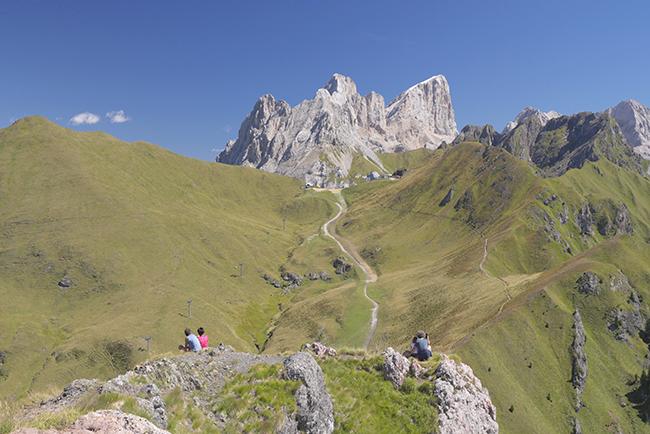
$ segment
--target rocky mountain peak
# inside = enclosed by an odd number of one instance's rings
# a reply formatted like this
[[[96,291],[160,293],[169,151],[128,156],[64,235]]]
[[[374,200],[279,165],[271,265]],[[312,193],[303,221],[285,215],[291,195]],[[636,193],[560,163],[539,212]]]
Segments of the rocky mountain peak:
[[[345,186],[354,157],[360,155],[384,171],[376,152],[389,152],[426,147],[434,149],[444,142],[450,143],[457,133],[448,82],[443,75],[437,75],[415,85],[403,92],[386,108],[382,95],[372,92],[365,96],[359,95],[356,85],[350,77],[335,73],[323,88],[318,89],[314,99],[304,101],[294,107],[269,95],[262,95],[241,125],[237,140],[228,142],[223,152],[218,155],[217,162],[246,165],[303,179],[309,184],[321,186]]]
[[[646,159],[650,159],[650,108],[633,99],[628,99],[607,110],[608,113],[616,119],[627,142],[636,152]]]
[[[538,109],[531,106],[526,106],[515,118],[515,119],[507,124],[501,134],[506,134],[525,122],[529,119],[534,118],[538,120],[543,128],[549,120],[557,118],[561,116],[559,112],[553,111],[544,112]]]
[[[358,94],[357,88],[355,82],[349,77],[335,72],[323,89],[327,90],[333,97],[336,93],[346,97]]]

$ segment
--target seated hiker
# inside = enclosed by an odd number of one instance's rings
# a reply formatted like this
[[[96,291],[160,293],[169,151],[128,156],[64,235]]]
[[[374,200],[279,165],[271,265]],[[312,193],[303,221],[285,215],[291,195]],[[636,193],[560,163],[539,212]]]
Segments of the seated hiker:
[[[184,351],[188,351],[197,352],[201,350],[201,345],[196,335],[194,335],[190,329],[186,328],[184,332],[185,334],[185,342]]]
[[[432,355],[431,345],[430,344],[428,334],[422,331],[418,331],[416,335],[412,344],[413,354],[419,361],[425,361],[429,359]]]
[[[200,341],[201,348],[207,348],[208,346],[208,336],[209,335],[205,334],[205,331],[203,327],[199,327],[197,330],[198,337],[199,343]]]

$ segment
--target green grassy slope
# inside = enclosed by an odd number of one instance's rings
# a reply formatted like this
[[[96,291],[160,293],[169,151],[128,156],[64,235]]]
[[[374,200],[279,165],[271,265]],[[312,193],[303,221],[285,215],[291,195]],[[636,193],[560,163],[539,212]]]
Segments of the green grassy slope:
[[[205,326],[213,344],[223,341],[246,351],[264,341],[267,326],[286,297],[260,279],[261,273],[277,271],[291,250],[334,212],[330,203],[314,193],[303,193],[299,181],[246,168],[206,163],[181,157],[147,143],[125,143],[102,133],[76,133],[33,116],[0,131],[0,294],[0,350],[8,353],[0,382],[0,396],[18,396],[53,384],[59,385],[82,376],[110,376],[132,362],[146,357],[144,336],[152,336],[152,353],[168,351],[182,342],[182,328]],[[67,275],[74,283],[70,288],[61,288],[56,284]],[[187,318],[187,302],[192,299],[192,318]],[[239,278],[239,264],[243,264],[243,277]]]
[[[626,342],[617,341],[607,328],[606,317],[613,308],[629,309],[628,294],[610,292],[609,279],[621,269],[637,292],[647,301],[650,281],[649,261],[650,181],[602,159],[554,179],[537,178],[531,168],[504,152],[475,144],[464,144],[450,150],[437,152],[431,161],[398,182],[367,184],[345,191],[351,210],[336,229],[370,254],[381,277],[371,288],[371,295],[380,302],[379,326],[372,346],[405,345],[416,329],[428,329],[436,348],[457,352],[477,373],[489,389],[498,410],[498,418],[503,432],[568,432],[574,416],[569,347],[573,338],[572,313],[576,306],[581,310],[587,333],[587,352],[590,371],[584,395],[585,407],[577,415],[585,432],[605,432],[619,427],[624,433],[648,430],[624,396],[634,388],[634,376],[640,374],[647,347],[637,335]],[[585,203],[593,205],[596,222],[606,220],[609,207],[626,204],[634,226],[633,235],[600,234],[594,225],[594,235],[581,235],[575,216]],[[603,280],[601,296],[576,294],[575,281],[583,271],[595,271]],[[565,225],[559,219],[564,202],[569,214]],[[450,202],[441,207],[441,201],[452,187],[454,192]],[[486,259],[482,262],[485,238],[488,242]]]

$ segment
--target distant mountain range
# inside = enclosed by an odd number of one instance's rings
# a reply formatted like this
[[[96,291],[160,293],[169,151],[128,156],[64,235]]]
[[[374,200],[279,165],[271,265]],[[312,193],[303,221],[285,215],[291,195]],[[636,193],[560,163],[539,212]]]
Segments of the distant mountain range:
[[[544,175],[555,176],[604,156],[617,164],[645,173],[647,165],[640,159],[650,159],[650,109],[635,100],[626,100],[601,113],[583,113],[564,115],[554,111],[544,112],[532,107],[525,107],[500,133],[491,125],[467,125],[458,134],[448,81],[441,75],[434,76],[407,89],[386,106],[382,96],[374,92],[361,97],[352,78],[335,73],[327,84],[317,91],[314,99],[306,100],[294,107],[267,94],[261,97],[241,125],[237,139],[229,141],[217,158],[218,162],[249,166],[302,179],[308,184],[316,186],[347,186],[353,175],[350,171],[356,157],[365,159],[380,172],[386,172],[377,153],[399,152],[421,148],[435,149],[443,144],[475,141],[503,148],[518,158],[536,165]]]

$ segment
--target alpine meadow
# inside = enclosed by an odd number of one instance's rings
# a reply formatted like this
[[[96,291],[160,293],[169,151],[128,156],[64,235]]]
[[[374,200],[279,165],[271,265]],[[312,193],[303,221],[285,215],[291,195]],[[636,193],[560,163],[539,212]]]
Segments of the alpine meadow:
[[[30,1],[0,7],[0,34],[5,42],[0,137],[0,434],[189,433],[434,433],[445,434],[650,433],[650,97],[647,86],[650,7],[635,0],[623,9],[599,2],[426,2],[359,2],[318,5],[313,2],[251,2],[190,5],[170,2],[50,3]]]

